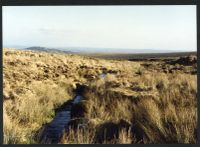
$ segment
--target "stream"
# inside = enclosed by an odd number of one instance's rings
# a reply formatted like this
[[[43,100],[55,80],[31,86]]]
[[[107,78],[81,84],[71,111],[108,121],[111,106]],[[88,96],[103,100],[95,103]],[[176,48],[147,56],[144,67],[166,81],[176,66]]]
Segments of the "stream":
[[[84,98],[80,95],[76,95],[78,96],[75,96],[73,101],[72,104],[67,104],[61,111],[57,112],[53,120],[45,127],[43,131],[40,139],[41,141],[41,143],[50,144],[54,143],[58,143],[64,132],[67,125],[71,120],[71,109],[73,104],[76,104],[80,102]]]
[[[56,114],[54,118],[50,123],[46,125],[40,137],[40,142],[46,144],[55,144],[59,143],[60,140],[63,135],[64,132],[68,125],[68,124],[71,120],[71,112],[72,106],[76,104],[81,102],[84,99],[80,91],[82,91],[78,89],[77,95],[75,96],[71,103],[67,103],[63,105],[65,106],[60,111],[56,112]],[[107,74],[103,73],[100,76],[100,78],[105,78]]]

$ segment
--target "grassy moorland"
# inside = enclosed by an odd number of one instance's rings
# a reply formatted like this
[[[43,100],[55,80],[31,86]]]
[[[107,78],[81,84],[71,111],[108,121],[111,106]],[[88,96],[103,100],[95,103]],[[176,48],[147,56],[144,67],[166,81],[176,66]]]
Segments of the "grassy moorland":
[[[168,60],[178,58],[182,56],[196,56],[197,54],[197,52],[170,52],[168,53],[137,53],[133,54],[129,53],[131,54],[123,53],[124,54],[116,53],[113,54],[109,53],[100,53],[86,54],[82,54],[86,56],[91,56],[96,58],[105,59],[122,60],[139,61],[144,60],[142,61],[147,60]]]
[[[78,129],[74,126],[77,122],[71,122],[71,129],[65,133],[60,142],[61,143],[118,143],[122,144],[137,143],[197,143],[197,65],[195,56],[176,58],[169,60],[162,60],[150,61],[142,60],[137,62],[124,60],[121,61],[100,59],[96,58],[77,55],[49,53],[26,51],[21,51],[13,49],[3,49],[3,122],[4,144],[13,144],[22,143],[26,144],[33,143],[38,143],[35,136],[39,133],[38,130],[44,125],[52,120],[54,116],[54,110],[59,107],[65,102],[73,98],[77,83],[84,85],[87,87],[84,93],[85,100],[77,105],[73,115],[74,120],[87,119],[88,126],[84,129]],[[103,78],[99,78],[102,73],[107,75]]]

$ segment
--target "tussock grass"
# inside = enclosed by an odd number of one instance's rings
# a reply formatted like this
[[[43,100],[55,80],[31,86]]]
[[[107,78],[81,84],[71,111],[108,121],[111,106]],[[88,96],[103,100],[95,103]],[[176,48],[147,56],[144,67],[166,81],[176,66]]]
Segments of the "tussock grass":
[[[83,144],[92,143],[118,143],[122,144],[139,143],[197,143],[197,75],[191,73],[197,67],[193,66],[181,66],[182,70],[173,70],[173,72],[167,72],[163,71],[163,67],[171,69],[180,65],[169,65],[163,61],[151,62],[153,68],[149,69],[142,66],[143,62],[120,61],[99,59],[75,55],[63,54],[35,53],[31,51],[20,51],[8,49],[3,49],[3,91],[4,101],[3,106],[4,144],[31,143],[39,143],[33,139],[37,131],[42,125],[51,121],[54,116],[54,109],[58,107],[68,100],[72,99],[75,94],[76,83],[89,85],[84,95],[86,99],[84,107],[85,111],[84,117],[90,121],[90,125],[84,129],[77,129],[71,128],[70,131],[65,133],[60,143],[72,144],[77,143]],[[101,73],[107,73],[103,79],[99,77]]]

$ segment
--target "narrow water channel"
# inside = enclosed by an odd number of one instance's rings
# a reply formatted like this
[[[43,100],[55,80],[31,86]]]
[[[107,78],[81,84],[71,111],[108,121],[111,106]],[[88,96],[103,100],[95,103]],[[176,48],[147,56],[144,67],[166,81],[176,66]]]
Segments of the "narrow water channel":
[[[72,103],[68,103],[62,110],[57,112],[56,115],[52,121],[47,125],[43,131],[40,139],[41,141],[41,143],[50,144],[54,143],[58,143],[64,132],[68,124],[71,120],[71,109],[73,105],[79,103],[84,98],[80,95],[76,95],[78,96],[75,96]]]
[[[40,137],[40,142],[46,144],[55,144],[59,143],[60,140],[68,124],[71,120],[71,112],[72,106],[76,104],[81,102],[84,99],[80,91],[83,91],[79,89],[77,90],[77,95],[76,95],[71,103],[66,103],[62,109],[56,113],[56,115],[52,121],[48,124],[46,126],[42,132],[42,135]],[[106,76],[106,74],[104,73],[100,75],[100,78],[105,78]]]

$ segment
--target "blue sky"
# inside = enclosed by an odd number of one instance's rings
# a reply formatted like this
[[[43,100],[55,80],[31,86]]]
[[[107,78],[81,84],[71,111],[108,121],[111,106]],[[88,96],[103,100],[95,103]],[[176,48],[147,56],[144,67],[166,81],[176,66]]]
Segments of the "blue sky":
[[[197,50],[196,29],[196,6],[179,5],[175,6],[3,6],[3,46],[33,46],[56,47],[83,47],[106,48],[119,48],[142,49],[155,49],[192,51]]]

